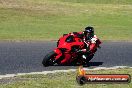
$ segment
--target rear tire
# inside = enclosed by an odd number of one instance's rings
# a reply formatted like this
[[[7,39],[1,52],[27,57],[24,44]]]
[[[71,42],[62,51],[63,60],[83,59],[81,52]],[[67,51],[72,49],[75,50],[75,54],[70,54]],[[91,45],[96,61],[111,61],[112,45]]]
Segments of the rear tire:
[[[92,55],[90,55],[86,60],[86,65],[89,66],[89,63],[92,58],[93,58],[94,54]]]
[[[94,54],[92,55],[91,55],[87,58],[87,62],[88,62],[93,58]]]
[[[54,56],[57,54],[53,51],[51,52],[49,52],[44,58],[42,62],[43,66],[45,67],[54,65],[54,61],[53,63],[54,59]]]

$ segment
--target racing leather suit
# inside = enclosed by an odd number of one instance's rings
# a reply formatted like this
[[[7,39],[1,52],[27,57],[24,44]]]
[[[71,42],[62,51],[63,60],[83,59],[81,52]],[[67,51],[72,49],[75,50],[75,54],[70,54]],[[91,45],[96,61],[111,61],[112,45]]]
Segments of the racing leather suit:
[[[82,51],[86,54],[82,55],[84,56],[82,57],[86,59],[86,55],[88,54],[95,55],[93,54],[97,51],[97,47],[101,48],[100,47],[99,44],[100,46],[101,42],[97,36],[95,35],[91,38],[88,40],[86,38],[83,33],[84,32],[73,32],[73,34],[80,36],[81,34],[82,38],[81,38],[86,45],[83,50],[82,48]]]

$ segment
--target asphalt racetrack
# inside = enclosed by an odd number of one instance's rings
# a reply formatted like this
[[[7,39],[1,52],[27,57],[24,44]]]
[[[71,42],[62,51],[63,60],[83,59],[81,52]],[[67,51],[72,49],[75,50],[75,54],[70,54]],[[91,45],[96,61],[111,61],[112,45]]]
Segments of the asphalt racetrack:
[[[56,47],[56,42],[54,41],[52,42],[0,42],[0,75],[11,74],[21,73],[38,72],[45,71],[60,70],[73,69],[79,67],[77,66],[57,66],[43,67],[43,65],[41,63],[45,55]],[[98,50],[94,58],[90,61],[89,65],[90,66],[86,68],[95,67],[100,67],[98,66],[104,67],[121,66],[132,66],[132,42],[103,42],[103,43],[101,46],[102,48]]]

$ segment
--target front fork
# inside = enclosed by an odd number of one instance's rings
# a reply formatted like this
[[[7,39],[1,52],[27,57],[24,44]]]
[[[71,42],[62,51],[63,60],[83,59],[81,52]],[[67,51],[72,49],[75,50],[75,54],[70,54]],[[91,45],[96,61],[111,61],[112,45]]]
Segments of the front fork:
[[[55,50],[54,48],[54,52],[57,54],[55,58],[55,61],[59,59],[62,55],[62,53],[60,49],[56,48]]]
[[[57,54],[55,58],[55,63],[62,65],[60,64],[64,65],[67,64],[68,58],[70,58],[71,54],[69,57],[69,54],[63,54],[61,50],[57,48],[53,51]]]

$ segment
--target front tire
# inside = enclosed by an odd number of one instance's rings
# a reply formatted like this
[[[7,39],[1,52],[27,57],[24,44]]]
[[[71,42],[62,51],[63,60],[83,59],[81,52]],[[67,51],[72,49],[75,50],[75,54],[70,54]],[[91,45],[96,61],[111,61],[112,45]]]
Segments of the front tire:
[[[54,58],[56,55],[57,54],[53,51],[51,52],[49,52],[44,58],[42,62],[43,66],[45,67],[54,65]]]

